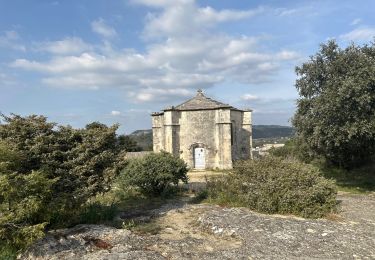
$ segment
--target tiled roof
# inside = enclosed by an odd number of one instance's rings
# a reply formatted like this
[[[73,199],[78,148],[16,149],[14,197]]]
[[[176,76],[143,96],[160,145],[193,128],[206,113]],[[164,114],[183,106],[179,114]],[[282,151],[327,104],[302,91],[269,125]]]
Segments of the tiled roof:
[[[235,109],[231,106],[220,102],[207,97],[203,94],[202,90],[198,90],[197,94],[196,96],[177,106],[168,108],[164,110],[169,110],[171,109],[183,111],[186,110],[205,110],[210,109],[227,108],[231,108]]]

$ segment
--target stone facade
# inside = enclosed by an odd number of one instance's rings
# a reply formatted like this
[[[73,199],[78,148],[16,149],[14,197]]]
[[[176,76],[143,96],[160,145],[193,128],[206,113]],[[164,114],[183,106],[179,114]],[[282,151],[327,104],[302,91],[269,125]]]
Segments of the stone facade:
[[[190,168],[203,169],[231,169],[233,160],[252,158],[251,149],[252,143],[251,110],[240,110],[228,105],[211,99],[207,97],[199,90],[195,97],[175,107],[169,107],[160,112],[152,113],[153,147],[154,153],[163,150],[178,156],[184,160]]]

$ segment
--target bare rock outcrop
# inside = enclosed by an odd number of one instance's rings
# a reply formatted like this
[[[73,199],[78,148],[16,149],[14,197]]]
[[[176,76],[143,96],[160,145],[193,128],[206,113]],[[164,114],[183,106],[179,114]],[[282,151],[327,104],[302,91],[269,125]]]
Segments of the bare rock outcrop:
[[[375,259],[375,197],[370,195],[339,195],[342,207],[340,215],[330,219],[305,219],[292,216],[268,215],[256,213],[245,208],[228,208],[204,204],[194,205],[184,203],[168,204],[145,214],[160,227],[160,232],[156,234],[141,234],[124,229],[118,229],[102,225],[79,225],[73,228],[53,231],[49,232],[46,237],[36,243],[25,253],[19,258],[24,259],[88,259],[92,260],[101,259],[302,259]]]

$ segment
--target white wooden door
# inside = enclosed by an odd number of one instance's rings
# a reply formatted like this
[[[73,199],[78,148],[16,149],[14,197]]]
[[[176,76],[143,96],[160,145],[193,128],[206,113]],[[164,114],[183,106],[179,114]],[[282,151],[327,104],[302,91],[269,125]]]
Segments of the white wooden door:
[[[205,169],[205,149],[203,148],[195,148],[194,151],[194,165],[196,169]]]

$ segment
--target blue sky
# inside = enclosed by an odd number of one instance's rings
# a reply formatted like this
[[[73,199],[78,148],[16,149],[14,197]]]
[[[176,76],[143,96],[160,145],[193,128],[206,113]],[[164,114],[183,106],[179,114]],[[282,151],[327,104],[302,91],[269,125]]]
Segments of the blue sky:
[[[51,121],[81,127],[92,121],[99,121],[107,124],[120,123],[120,133],[129,133],[134,130],[151,128],[150,113],[171,105],[176,105],[194,95],[198,88],[202,88],[206,95],[240,108],[252,108],[254,112],[253,124],[275,124],[288,125],[294,110],[297,93],[294,86],[295,76],[294,68],[319,50],[319,44],[334,38],[343,48],[351,43],[361,44],[370,42],[375,35],[375,1],[270,1],[214,0],[204,1],[182,0],[66,0],[62,1],[44,0],[0,0],[0,111],[5,114],[14,113],[23,115],[36,114],[46,115]]]

